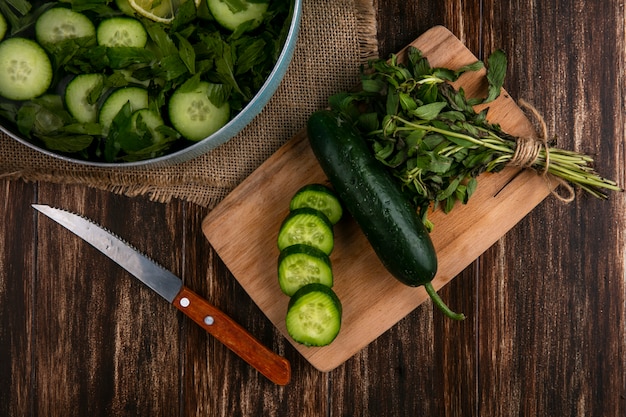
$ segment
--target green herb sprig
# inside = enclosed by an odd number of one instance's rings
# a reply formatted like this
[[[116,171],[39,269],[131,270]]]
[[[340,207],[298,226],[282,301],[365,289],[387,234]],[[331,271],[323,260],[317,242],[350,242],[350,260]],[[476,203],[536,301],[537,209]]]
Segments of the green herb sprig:
[[[468,98],[462,88],[456,90],[452,84],[465,72],[482,70],[485,66],[482,60],[456,70],[431,67],[428,61],[417,48],[411,47],[407,50],[407,63],[400,63],[397,55],[393,55],[390,60],[373,60],[362,72],[362,84],[360,90],[337,94],[330,99],[331,106],[350,117],[369,143],[374,154],[401,182],[416,206],[426,225],[433,228],[427,217],[429,207],[441,207],[444,212],[450,212],[458,202],[467,203],[477,186],[477,177],[484,172],[498,172],[510,165],[534,169],[547,177],[549,173],[572,192],[565,200],[573,198],[573,185],[598,198],[607,198],[606,190],[623,191],[614,181],[602,177],[593,170],[593,159],[589,156],[575,152],[552,147],[540,115],[530,105],[520,102],[539,119],[542,129],[537,138],[518,138],[504,132],[499,125],[490,123],[487,119],[488,107],[476,112],[475,106],[491,102],[500,95],[508,63],[505,54],[500,50],[493,52],[488,59],[486,75],[488,86],[487,97]]]
[[[30,3],[26,0],[8,0],[0,2],[0,12],[6,19],[11,28],[20,25],[20,19],[30,11],[32,7]]]

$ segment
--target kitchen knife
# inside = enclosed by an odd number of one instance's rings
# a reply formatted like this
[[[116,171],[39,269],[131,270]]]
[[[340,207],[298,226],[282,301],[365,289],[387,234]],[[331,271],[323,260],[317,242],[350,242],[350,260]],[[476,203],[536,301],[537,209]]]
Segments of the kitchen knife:
[[[177,308],[269,379],[278,385],[286,385],[290,379],[290,364],[287,359],[278,355],[267,348],[231,318],[185,286],[180,279],[169,271],[158,265],[119,238],[89,220],[70,212],[45,205],[33,204],[33,208],[49,217],[89,243],[125,269]]]

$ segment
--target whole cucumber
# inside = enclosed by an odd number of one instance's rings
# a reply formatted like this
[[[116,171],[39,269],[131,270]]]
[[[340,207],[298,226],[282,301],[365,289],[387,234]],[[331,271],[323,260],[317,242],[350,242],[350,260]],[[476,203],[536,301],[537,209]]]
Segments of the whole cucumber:
[[[358,131],[338,113],[328,110],[320,110],[311,115],[307,123],[307,134],[312,149],[320,165],[347,209],[360,227],[383,265],[393,276],[405,284],[413,287],[423,285],[437,306],[443,310],[445,314],[454,319],[464,319],[463,315],[452,312],[438,296],[431,283],[437,271],[437,259],[435,250],[428,232],[412,204],[404,195],[399,185],[375,157]]]

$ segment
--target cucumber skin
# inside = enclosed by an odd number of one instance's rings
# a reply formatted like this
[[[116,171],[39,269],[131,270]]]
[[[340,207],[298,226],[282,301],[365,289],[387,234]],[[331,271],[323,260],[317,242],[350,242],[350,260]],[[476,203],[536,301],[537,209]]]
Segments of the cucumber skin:
[[[360,227],[382,263],[393,276],[404,284],[414,287],[426,284],[433,279],[437,271],[437,260],[436,253],[429,234],[410,201],[405,197],[397,183],[374,156],[365,141],[357,130],[337,113],[327,110],[319,110],[311,115],[307,122],[307,133],[311,147],[320,165],[347,209]]]

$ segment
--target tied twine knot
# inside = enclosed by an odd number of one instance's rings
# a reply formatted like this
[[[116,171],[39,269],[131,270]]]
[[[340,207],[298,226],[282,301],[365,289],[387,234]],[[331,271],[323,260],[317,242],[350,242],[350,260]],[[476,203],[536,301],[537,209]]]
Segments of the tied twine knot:
[[[514,153],[508,165],[517,166],[523,168],[528,168],[532,167],[539,156],[542,149],[546,149],[546,163],[542,170],[542,175],[546,175],[549,165],[549,153],[547,150],[547,141],[542,138],[538,138],[523,136],[521,136],[516,138],[517,145]]]
[[[568,203],[574,200],[575,194],[573,187],[561,178],[548,175],[550,166],[550,154],[547,139],[547,127],[544,119],[537,109],[529,103],[524,100],[520,100],[519,105],[524,109],[529,111],[533,116],[540,128],[540,134],[535,137],[522,136],[517,138],[517,143],[514,154],[509,162],[509,165],[525,168],[534,168],[534,164],[541,155],[541,151],[544,150],[544,166],[540,173],[546,182],[552,194],[563,202]],[[559,194],[556,190],[559,185],[566,189],[566,194]],[[555,178],[558,183],[557,187],[551,187],[551,178]]]

